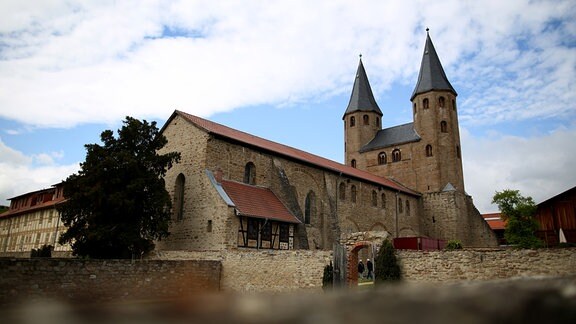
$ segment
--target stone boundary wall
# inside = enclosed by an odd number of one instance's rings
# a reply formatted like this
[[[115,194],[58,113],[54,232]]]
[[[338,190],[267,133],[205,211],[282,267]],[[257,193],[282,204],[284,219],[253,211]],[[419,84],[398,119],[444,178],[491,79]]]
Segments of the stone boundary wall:
[[[400,250],[396,251],[400,262],[405,280],[411,282],[427,282],[434,283],[443,282],[470,281],[536,277],[553,277],[572,276],[576,275],[576,248],[566,248],[564,249],[544,249],[532,250],[498,249],[493,250],[479,249],[470,249],[450,251],[420,251]]]
[[[194,260],[219,260],[222,264],[221,290],[237,292],[267,292],[290,291],[305,289],[321,289],[324,267],[332,261],[332,251],[314,250],[292,250],[288,251],[272,250],[239,249],[233,250],[206,252],[180,251],[165,251],[157,252],[151,259]]]
[[[105,260],[59,259],[45,258],[23,259],[0,258],[0,305],[16,303],[42,298],[64,299],[78,301],[92,301],[148,299],[161,299],[178,298],[200,291],[218,291],[221,278],[221,265],[220,261],[176,260]]]

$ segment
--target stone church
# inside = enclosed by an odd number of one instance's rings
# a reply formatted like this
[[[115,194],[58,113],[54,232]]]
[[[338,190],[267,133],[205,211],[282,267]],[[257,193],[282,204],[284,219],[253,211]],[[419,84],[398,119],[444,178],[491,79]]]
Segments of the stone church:
[[[496,238],[473,204],[471,197],[465,193],[456,101],[457,93],[448,80],[429,35],[427,36],[418,79],[412,97],[413,123],[382,129],[383,114],[374,98],[361,57],[348,106],[344,111],[343,122],[345,137],[345,165],[179,111],[173,113],[160,132],[169,140],[162,152],[179,151],[182,160],[170,169],[165,178],[167,189],[173,197],[173,220],[168,238],[157,243],[157,250],[216,250],[240,248],[279,249],[332,249],[334,243],[346,234],[368,231],[386,231],[390,237],[425,237],[460,241],[466,246],[497,246]]]

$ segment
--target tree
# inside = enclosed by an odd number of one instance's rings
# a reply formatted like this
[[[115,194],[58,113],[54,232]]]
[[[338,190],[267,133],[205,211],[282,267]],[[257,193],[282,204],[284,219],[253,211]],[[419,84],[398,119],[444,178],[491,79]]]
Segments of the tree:
[[[515,245],[521,248],[536,248],[544,246],[542,241],[536,237],[535,233],[538,228],[538,224],[535,218],[537,207],[532,198],[522,196],[518,190],[512,190],[508,189],[501,192],[496,192],[492,202],[498,205],[502,218],[506,223],[505,231],[504,235],[506,240],[509,244]]]
[[[180,154],[173,152],[160,155],[158,152],[167,142],[166,138],[160,134],[155,122],[142,121],[127,116],[116,138],[111,130],[106,130],[101,133],[101,140],[104,145],[86,144],[86,161],[80,164],[81,168],[78,174],[71,175],[62,183],[66,202],[58,207],[63,222],[68,228],[58,241],[62,244],[71,243],[72,249],[75,255],[95,258],[125,258],[138,257],[154,248],[153,241],[168,237],[168,228],[171,217],[171,199],[165,188],[163,177],[168,169],[175,163],[179,162]]]
[[[399,265],[395,254],[395,250],[391,242],[385,240],[380,248],[376,257],[374,261],[375,263],[375,284],[382,283],[388,281],[394,282],[401,280],[401,270]]]

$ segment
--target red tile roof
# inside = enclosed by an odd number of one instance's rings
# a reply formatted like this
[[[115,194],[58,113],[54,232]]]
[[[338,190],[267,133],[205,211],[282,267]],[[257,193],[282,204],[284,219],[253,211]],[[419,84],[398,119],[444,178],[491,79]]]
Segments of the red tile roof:
[[[178,115],[209,133],[237,141],[287,157],[325,169],[351,177],[353,177],[392,189],[416,196],[420,196],[420,193],[403,186],[395,181],[372,174],[368,172],[353,168],[325,158],[281,144],[258,137],[241,131],[230,128],[184,112],[176,110],[167,123],[176,115]]]
[[[226,193],[234,203],[236,208],[240,215],[259,218],[271,219],[291,223],[301,223],[301,221],[292,214],[273,192],[269,189],[226,180],[222,180],[221,185]]]
[[[504,230],[506,225],[506,222],[501,218],[501,214],[499,213],[491,213],[487,214],[482,215],[484,219],[489,225],[492,230]]]
[[[57,204],[62,203],[65,199],[64,197],[60,197],[53,200],[48,201],[40,203],[33,206],[28,205],[13,209],[10,209],[5,212],[0,214],[0,218],[5,218],[18,215],[30,213],[39,210],[51,208],[55,208]]]

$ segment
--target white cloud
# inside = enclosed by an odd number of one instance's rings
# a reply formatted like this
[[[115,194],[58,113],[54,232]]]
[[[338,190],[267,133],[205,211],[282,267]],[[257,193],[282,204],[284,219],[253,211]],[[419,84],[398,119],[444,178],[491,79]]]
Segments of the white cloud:
[[[79,172],[79,164],[67,165],[59,165],[53,160],[61,158],[61,152],[45,153],[29,156],[22,153],[9,147],[0,139],[0,204],[5,205],[10,204],[6,199],[43,188],[47,188],[64,180],[73,173]]]
[[[36,126],[60,127],[89,122],[110,122],[126,116],[167,116],[175,107],[203,116],[248,105],[269,104],[279,105],[347,91],[357,62],[357,54],[362,53],[369,63],[371,80],[376,91],[386,89],[391,83],[412,81],[417,71],[425,26],[430,26],[435,43],[442,44],[440,54],[455,83],[469,94],[460,99],[466,109],[461,111],[463,120],[482,122],[573,113],[574,91],[569,91],[576,78],[574,50],[564,44],[573,27],[574,7],[567,1],[531,3],[527,1],[491,1],[473,2],[447,1],[440,4],[427,1],[407,2],[285,1],[264,5],[260,2],[112,1],[73,3],[53,1],[41,5],[18,1],[1,3],[0,43],[7,44],[0,49],[0,116]],[[176,31],[174,38],[160,38],[164,30]],[[548,101],[545,109],[535,103]]]
[[[474,199],[476,207],[482,212],[489,212],[498,211],[497,206],[490,204],[495,192],[510,189],[520,190],[523,195],[533,197],[537,204],[568,189],[576,186],[576,174],[573,166],[576,159],[576,150],[573,149],[576,138],[576,130],[561,129],[548,134],[542,134],[524,138],[500,134],[494,134],[487,138],[478,138],[471,135],[464,127],[461,132],[464,162],[464,171],[466,190]]]

